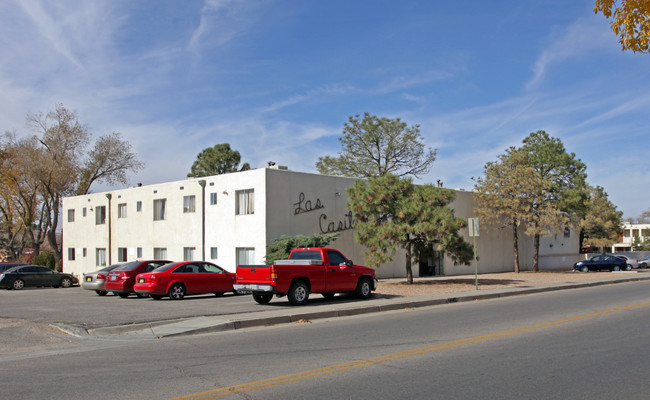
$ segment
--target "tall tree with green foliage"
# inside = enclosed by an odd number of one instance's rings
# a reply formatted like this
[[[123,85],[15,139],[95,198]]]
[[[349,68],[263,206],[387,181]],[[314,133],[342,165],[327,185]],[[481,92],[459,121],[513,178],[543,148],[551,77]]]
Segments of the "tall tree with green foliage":
[[[294,248],[315,247],[326,247],[340,236],[340,233],[333,233],[331,234],[323,234],[310,236],[302,235],[291,236],[283,235],[275,239],[271,244],[267,246],[265,260],[266,264],[271,264],[276,260],[283,260],[288,259],[290,253]]]
[[[587,211],[581,220],[579,225],[581,230],[581,248],[585,244],[593,245],[597,247],[608,247],[618,242],[621,229],[623,212],[617,210],[617,208],[608,198],[608,196],[603,187],[598,186],[589,188],[590,197],[587,201]]]
[[[520,272],[519,247],[518,243],[520,226],[529,226],[534,220],[535,216],[533,212],[535,203],[539,201],[538,195],[549,188],[550,184],[539,176],[528,163],[528,154],[511,147],[503,154],[498,156],[499,160],[495,162],[488,162],[484,168],[484,176],[476,179],[475,192],[476,206],[475,211],[483,226],[491,225],[508,227],[512,229],[515,272]]]
[[[347,191],[349,196],[348,207],[352,211],[357,222],[355,235],[356,241],[367,247],[365,254],[368,265],[377,266],[392,259],[398,247],[404,248],[406,254],[405,265],[408,284],[413,283],[413,277],[411,263],[413,254],[417,257],[423,248],[433,245],[451,257],[454,262],[469,265],[473,257],[473,247],[460,236],[458,230],[466,226],[466,221],[455,216],[448,204],[456,198],[453,191],[428,185],[413,185],[411,178],[402,178],[388,174],[367,180],[359,180]]]
[[[348,122],[344,124],[343,135],[339,139],[342,146],[342,150],[337,157],[319,157],[316,167],[321,174],[334,175],[362,178],[369,178],[391,174],[398,176],[404,176],[411,175],[417,177],[428,172],[436,156],[436,151],[430,148],[425,150],[418,124],[410,127],[399,119],[381,118],[365,113],[362,120],[358,114],[349,118]]]
[[[544,180],[549,182],[549,187],[542,190],[537,201],[533,205],[532,211],[536,216],[528,230],[534,235],[534,271],[539,271],[539,249],[540,237],[565,228],[568,216],[572,214],[581,215],[585,212],[585,206],[588,195],[586,181],[586,165],[572,153],[568,153],[560,139],[552,137],[544,131],[540,130],[529,134],[523,141],[523,145],[518,150],[527,153],[527,164]]]
[[[241,156],[239,152],[231,149],[230,144],[222,143],[205,149],[197,155],[197,158],[192,165],[191,170],[187,175],[189,177],[200,177],[223,174],[240,171],[250,170],[250,164],[244,163],[240,169]]]

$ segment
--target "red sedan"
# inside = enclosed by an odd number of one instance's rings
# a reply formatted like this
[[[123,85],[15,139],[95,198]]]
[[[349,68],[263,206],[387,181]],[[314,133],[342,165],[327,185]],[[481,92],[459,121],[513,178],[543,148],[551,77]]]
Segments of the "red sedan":
[[[237,276],[212,263],[201,261],[189,261],[168,264],[158,268],[152,272],[139,274],[136,278],[136,283],[133,288],[138,295],[150,295],[153,299],[158,300],[165,296],[169,296],[172,300],[180,300],[186,295],[210,293],[220,296],[227,292],[234,292],[233,287]]]
[[[120,297],[124,298],[128,297],[131,293],[135,293],[134,286],[138,274],[151,271],[163,265],[172,262],[167,260],[149,260],[145,261],[135,261],[127,263],[109,272],[104,283],[104,290],[118,294]],[[138,294],[139,298],[144,295]]]

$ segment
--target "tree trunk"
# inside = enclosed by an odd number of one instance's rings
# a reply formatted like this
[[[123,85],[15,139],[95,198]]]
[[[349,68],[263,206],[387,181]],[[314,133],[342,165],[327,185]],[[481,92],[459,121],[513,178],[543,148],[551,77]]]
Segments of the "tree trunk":
[[[413,277],[411,263],[411,244],[407,243],[405,247],[406,253],[406,267],[407,283],[412,285],[413,281]]]
[[[538,263],[539,257],[539,250],[540,236],[539,234],[535,234],[534,239],[534,260],[533,271],[538,272],[539,272],[539,267]]]
[[[519,256],[518,251],[518,234],[517,223],[516,219],[513,219],[513,238],[514,250],[514,254],[515,272],[518,273],[520,272]]]

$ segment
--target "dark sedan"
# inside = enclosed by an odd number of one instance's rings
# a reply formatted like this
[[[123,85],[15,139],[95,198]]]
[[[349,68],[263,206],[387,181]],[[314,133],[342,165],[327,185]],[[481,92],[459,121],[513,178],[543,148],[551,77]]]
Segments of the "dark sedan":
[[[598,255],[586,260],[575,263],[573,269],[578,271],[587,272],[591,270],[600,270],[619,271],[627,269],[627,263],[623,260],[615,256],[603,254],[604,255]]]
[[[0,288],[19,290],[25,287],[62,287],[67,288],[72,286],[78,284],[78,279],[74,276],[70,274],[57,272],[43,266],[29,265],[11,268],[0,274]]]

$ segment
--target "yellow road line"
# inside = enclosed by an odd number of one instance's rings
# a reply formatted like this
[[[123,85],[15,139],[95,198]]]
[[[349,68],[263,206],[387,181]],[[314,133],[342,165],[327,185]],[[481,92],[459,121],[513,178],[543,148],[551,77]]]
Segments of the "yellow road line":
[[[489,334],[444,343],[366,359],[358,360],[350,362],[277,377],[222,388],[174,398],[168,400],[205,400],[228,396],[233,394],[250,391],[330,374],[386,362],[430,353],[496,339],[578,321],[650,305],[650,301],[618,307],[537,324],[517,328]]]

